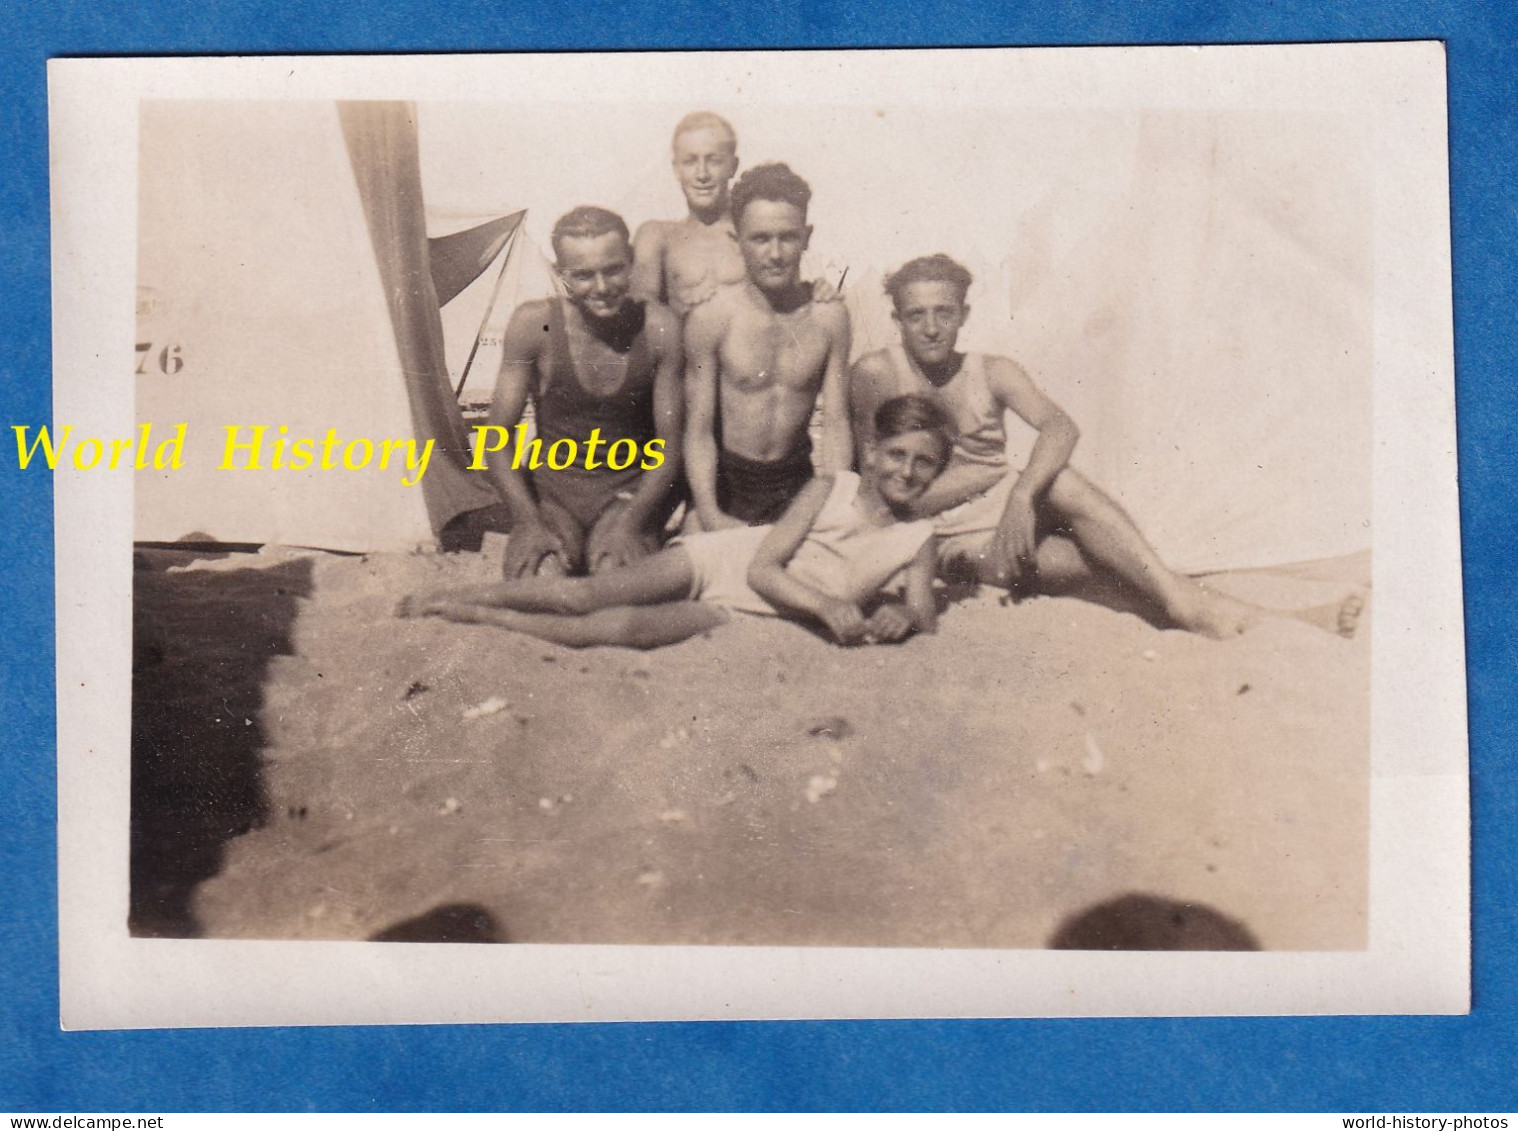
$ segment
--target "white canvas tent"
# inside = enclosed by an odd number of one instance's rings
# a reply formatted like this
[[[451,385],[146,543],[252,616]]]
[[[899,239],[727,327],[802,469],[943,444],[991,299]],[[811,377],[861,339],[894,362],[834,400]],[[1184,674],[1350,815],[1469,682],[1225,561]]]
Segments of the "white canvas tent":
[[[906,258],[943,250],[976,273],[963,346],[1013,355],[1083,428],[1074,462],[1120,499],[1169,563],[1194,572],[1345,555],[1370,545],[1370,283],[1367,179],[1354,123],[1334,114],[809,107],[803,119],[785,107],[713,105],[737,125],[745,164],[784,158],[813,183],[809,273],[846,276],[856,355],[896,339],[880,280]],[[409,108],[391,111],[383,147],[354,148],[331,104],[145,104],[142,115],[141,280],[139,419],[191,425],[184,470],[138,473],[138,538],[162,541],[190,535],[364,549],[428,546],[453,514],[495,501],[483,477],[436,456],[420,488],[403,488],[392,471],[215,472],[224,424],[288,426],[290,434],[435,435],[452,448],[460,443],[453,391],[473,350],[463,399],[486,400],[498,370],[500,331],[519,302],[556,293],[554,275],[542,250],[555,217],[577,203],[604,203],[630,222],[680,215],[681,203],[666,161],[669,127],[690,107],[598,106],[577,118],[561,104],[426,105],[418,139]],[[476,277],[439,311],[424,267],[427,239],[503,222],[515,211],[526,212]]]
[[[1083,428],[1074,462],[1123,502],[1167,561],[1189,571],[1269,565],[1356,553],[1370,545],[1371,394],[1369,201],[1362,125],[1349,115],[1228,111],[1019,109],[986,106],[730,105],[702,102],[674,104],[429,104],[421,107],[423,176],[431,199],[469,214],[511,184],[515,205],[529,209],[524,232],[544,245],[554,218],[576,204],[598,203],[620,212],[634,229],[647,218],[678,218],[684,207],[668,163],[669,132],[682,114],[699,107],[726,115],[738,131],[742,167],[783,159],[811,183],[814,235],[805,270],[837,279],[844,269],[856,354],[897,339],[880,281],[908,257],[945,251],[976,274],[963,345],[1017,358]],[[1025,454],[1030,436],[1014,426],[1014,444]]]
[[[429,271],[413,110],[402,103],[145,102],[141,111],[137,416],[153,425],[155,441],[179,423],[186,424],[183,467],[138,471],[135,482],[135,537],[141,541],[206,540],[300,545],[354,551],[432,548],[449,519],[497,500],[484,474],[464,471],[466,437],[445,369],[438,303]],[[331,428],[341,441],[434,440],[436,449],[418,485],[402,466],[273,471],[271,448],[260,450],[264,469],[220,468],[228,426],[246,441],[260,424],[268,446],[278,437],[322,439]]]
[[[1083,431],[1073,462],[1122,502],[1169,565],[1191,573],[1309,561],[1357,552],[1370,546],[1371,341],[1368,195],[1353,137],[1329,119],[1297,123],[1279,116],[1166,111],[1137,115],[1106,139],[1100,154],[1068,166],[1020,208],[984,211],[987,241],[948,249],[972,269],[971,318],[961,344],[1014,357],[1076,420]],[[851,268],[845,294],[851,310],[855,355],[898,339],[881,287],[890,262]],[[1025,460],[1035,435],[1019,421],[1008,419],[1014,462]]]

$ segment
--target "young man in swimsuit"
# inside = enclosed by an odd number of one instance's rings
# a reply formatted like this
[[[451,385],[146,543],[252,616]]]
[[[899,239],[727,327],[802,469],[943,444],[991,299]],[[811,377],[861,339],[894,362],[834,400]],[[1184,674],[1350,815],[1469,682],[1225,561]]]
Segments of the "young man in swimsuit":
[[[814,301],[813,288],[800,280],[800,264],[812,231],[806,220],[811,188],[784,164],[770,164],[747,171],[732,190],[732,209],[746,272],[743,285],[724,288],[692,310],[685,321],[686,472],[698,524],[705,531],[774,522],[813,476],[809,422],[820,398],[823,415],[823,471],[848,470],[853,457],[846,396],[849,320],[843,303]]]
[[[489,465],[513,519],[503,567],[506,577],[600,571],[621,566],[657,550],[663,526],[676,502],[682,413],[680,329],[678,319],[662,304],[634,301],[629,295],[632,253],[626,225],[619,216],[602,208],[582,207],[563,216],[551,235],[558,269],[569,298],[525,302],[514,311],[504,335],[502,366],[486,423],[514,430],[531,398],[537,434],[545,451],[558,439],[572,439],[582,456],[568,469],[530,468],[512,444],[491,456]],[[626,438],[637,444],[639,458],[619,471],[611,469],[604,446],[596,457],[588,446],[596,439],[605,446]],[[662,439],[664,460],[657,468],[643,469],[645,445]]]
[[[680,221],[648,221],[641,225],[633,242],[634,258],[632,289],[636,295],[668,305],[681,318],[724,286],[743,282],[745,269],[730,208],[729,185],[738,167],[737,136],[725,118],[705,111],[687,115],[676,126],[672,142],[672,166],[688,206],[688,215]]]
[[[1067,463],[1080,433],[1071,419],[1032,382],[1025,370],[1010,358],[956,352],[957,337],[970,311],[965,299],[972,279],[967,269],[945,255],[910,260],[886,281],[902,344],[861,357],[851,369],[848,394],[857,443],[866,443],[876,406],[906,392],[935,397],[953,421],[959,434],[950,466],[914,505],[920,514],[934,516],[942,563],[967,566],[979,581],[1015,591],[1067,586],[1099,570],[1138,592],[1175,626],[1221,639],[1242,632],[1264,611],[1218,594],[1168,569],[1119,505]],[[1039,432],[1026,466],[1019,470],[1007,466],[1004,414],[1010,410]],[[1349,636],[1360,608],[1357,597],[1342,604],[1291,614]]]
[[[883,403],[873,422],[875,439],[864,452],[862,475],[845,472],[813,479],[774,526],[737,528],[685,536],[668,548],[625,569],[585,578],[530,577],[406,598],[397,611],[402,616],[432,615],[462,623],[493,625],[573,647],[608,645],[646,648],[677,642],[727,622],[733,612],[810,621],[824,628],[839,644],[888,643],[935,629],[933,582],[936,560],[931,520],[912,518],[911,506],[951,458],[952,438],[946,413],[929,398],[908,395]],[[890,603],[880,593],[898,578],[904,579],[904,600]]]

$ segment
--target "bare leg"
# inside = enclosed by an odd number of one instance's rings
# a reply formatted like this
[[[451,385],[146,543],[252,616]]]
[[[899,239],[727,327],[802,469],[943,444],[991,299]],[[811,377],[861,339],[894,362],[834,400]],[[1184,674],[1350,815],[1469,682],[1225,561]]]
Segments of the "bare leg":
[[[1090,564],[1069,536],[1055,534],[1043,538],[1038,542],[1033,568],[1019,577],[1009,577],[998,563],[992,562],[986,555],[989,543],[979,551],[970,552],[941,564],[944,572],[962,580],[962,571],[966,571],[980,584],[1006,589],[1017,599],[1037,593],[1056,594],[1067,592],[1093,580],[1095,575]]]
[[[530,612],[580,615],[617,606],[656,605],[688,599],[694,578],[689,555],[678,545],[639,560],[626,567],[583,578],[537,576],[478,585],[451,588],[406,598],[397,609],[398,616],[441,615],[440,606],[473,605]]]
[[[1218,639],[1237,635],[1250,626],[1261,610],[1212,591],[1166,567],[1121,507],[1073,468],[1064,469],[1047,492],[1046,504],[1055,510],[1090,563],[1115,575],[1122,582],[1132,586],[1159,608],[1176,626]]]
[[[1217,638],[1232,637],[1246,630],[1263,617],[1288,617],[1347,638],[1355,636],[1364,601],[1355,594],[1337,602],[1291,611],[1268,610],[1221,594],[1167,568],[1120,506],[1073,469],[1067,469],[1054,481],[1047,500],[1077,541],[1078,548],[1055,536],[1042,541],[1038,549],[1038,582],[1065,585],[1081,580],[1080,564],[1084,559],[1138,590],[1179,627]]]
[[[582,615],[522,612],[473,604],[435,603],[430,608],[432,614],[457,623],[492,625],[570,647],[613,646],[637,648],[653,648],[682,641],[726,622],[730,614],[717,606],[688,601],[649,606],[605,608]]]
[[[1035,563],[1037,586],[1046,591],[1060,591],[1070,589],[1093,578],[1093,570],[1077,545],[1070,538],[1056,534],[1042,539],[1037,545]]]

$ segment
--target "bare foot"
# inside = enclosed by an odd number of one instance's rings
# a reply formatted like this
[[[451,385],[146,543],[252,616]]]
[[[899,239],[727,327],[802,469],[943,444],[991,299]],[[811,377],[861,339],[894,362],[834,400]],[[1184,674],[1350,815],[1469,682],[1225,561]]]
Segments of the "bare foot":
[[[1364,610],[1364,601],[1359,595],[1351,594],[1340,605],[1337,620],[1337,634],[1347,639],[1352,639],[1358,630],[1360,618]]]
[[[1177,626],[1186,630],[1215,639],[1229,639],[1239,636],[1258,621],[1261,610],[1245,603],[1196,585],[1188,602],[1180,608],[1171,610],[1171,615]]]
[[[1364,607],[1363,598],[1354,593],[1339,601],[1290,612],[1286,615],[1347,639],[1351,639],[1355,636]]]
[[[412,594],[404,597],[397,603],[394,615],[400,618],[413,618],[440,615],[440,611],[448,602],[426,594]]]

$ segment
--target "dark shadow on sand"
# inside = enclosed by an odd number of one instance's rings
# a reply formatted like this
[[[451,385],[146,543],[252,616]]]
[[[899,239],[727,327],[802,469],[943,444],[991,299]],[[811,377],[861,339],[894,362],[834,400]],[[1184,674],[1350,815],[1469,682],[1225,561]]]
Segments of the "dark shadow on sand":
[[[303,558],[263,569],[165,571],[142,559],[134,573],[129,932],[138,937],[197,937],[201,932],[191,906],[196,885],[220,871],[225,843],[263,822],[267,805],[260,764],[266,736],[260,721],[264,681],[271,658],[293,652],[291,635],[300,600],[312,591],[312,561]]]
[[[1254,951],[1262,948],[1245,925],[1205,905],[1172,900],[1146,894],[1130,893],[1097,905],[1065,920],[1050,940],[1048,949],[1071,950],[1169,951]]]
[[[476,904],[462,903],[441,905],[421,915],[399,922],[371,936],[370,941],[380,942],[437,943],[503,943],[508,941],[505,933],[488,910]]]

